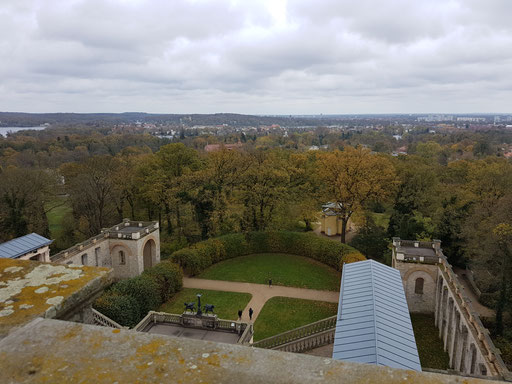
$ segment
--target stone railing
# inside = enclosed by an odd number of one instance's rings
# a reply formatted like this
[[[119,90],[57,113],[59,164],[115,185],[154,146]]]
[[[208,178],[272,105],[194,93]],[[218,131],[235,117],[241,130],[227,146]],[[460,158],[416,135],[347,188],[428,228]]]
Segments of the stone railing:
[[[93,318],[93,322],[96,326],[97,325],[120,329],[125,328],[116,322],[93,308],[92,309]]]
[[[156,312],[150,311],[133,329],[133,330],[141,332],[143,332],[145,331],[147,326],[151,323],[154,323],[154,313]]]
[[[474,310],[470,300],[465,296],[463,287],[458,280],[458,276],[454,273],[450,264],[443,258],[442,262],[439,267],[444,278],[451,290],[459,308],[461,314],[466,320],[468,325],[469,331],[473,333],[474,338],[478,343],[483,356],[487,359],[497,375],[508,379],[512,379],[511,375],[502,359],[500,350],[496,348],[489,335],[489,331],[483,325],[478,315]]]
[[[334,332],[337,316],[333,316],[328,318],[276,335],[263,339],[252,344],[254,347],[270,349],[281,349],[280,346],[290,345],[293,343],[298,342],[302,339],[310,339],[312,344],[316,336],[326,331],[330,331]],[[328,340],[323,335],[318,339],[318,343],[322,340]]]
[[[440,247],[440,241],[438,240],[430,241],[408,240],[404,240],[397,238],[393,238],[393,241],[397,243],[397,245],[404,246],[420,248],[429,248],[436,249]]]
[[[102,233],[107,233],[108,238],[135,239],[139,239],[159,228],[158,222],[131,221],[129,219],[125,219],[122,223],[107,229],[102,230]],[[128,233],[122,231],[124,227],[137,228]]]
[[[250,344],[252,341],[254,333],[254,329],[252,324],[247,324],[247,325],[240,338],[237,343],[240,344]]]
[[[253,328],[251,324],[229,320],[219,319],[215,316],[209,315],[203,315],[198,317],[193,313],[173,314],[162,312],[151,311],[132,329],[143,332],[146,331],[150,324],[163,323],[168,323],[188,327],[208,329],[212,329],[237,333],[241,336],[238,343],[246,343],[246,339],[250,341],[253,335]]]
[[[80,253],[86,252],[90,248],[96,245],[100,242],[108,238],[108,233],[102,233],[86,240],[73,246],[50,257],[51,262],[59,263],[64,261],[67,259]]]
[[[158,229],[159,227],[158,222],[131,221],[125,218],[124,222],[110,228],[103,229],[101,233],[73,246],[50,257],[51,262],[61,263],[71,257],[86,251],[103,240],[110,238],[121,239],[132,239],[137,240]],[[128,233],[120,231],[126,227],[138,228],[131,231],[133,232]]]
[[[335,339],[335,328],[332,328],[325,331],[321,332],[289,342],[289,343],[272,348],[272,349],[286,352],[301,353],[320,347],[330,344],[333,344]]]

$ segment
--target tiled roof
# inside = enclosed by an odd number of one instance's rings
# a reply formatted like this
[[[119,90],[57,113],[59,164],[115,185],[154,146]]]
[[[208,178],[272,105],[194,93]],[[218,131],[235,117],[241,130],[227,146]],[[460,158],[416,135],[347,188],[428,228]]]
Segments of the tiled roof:
[[[52,240],[46,238],[35,233],[33,233],[8,241],[4,243],[0,244],[0,258],[17,258],[27,253],[52,243]]]
[[[421,371],[421,367],[414,335],[404,291],[400,271],[371,260],[344,264],[333,353],[333,359],[379,365],[397,368]]]

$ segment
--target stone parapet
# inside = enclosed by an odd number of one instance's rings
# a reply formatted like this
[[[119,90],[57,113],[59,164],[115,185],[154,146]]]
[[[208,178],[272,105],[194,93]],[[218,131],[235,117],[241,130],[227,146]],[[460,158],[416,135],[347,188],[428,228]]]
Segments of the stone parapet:
[[[4,259],[0,258],[0,339],[13,329],[22,326],[37,317],[54,318],[84,322],[92,322],[92,312],[91,303],[104,289],[112,283],[112,273],[111,269],[90,267],[61,265],[24,260]]]
[[[8,382],[54,383],[75,382],[113,383],[146,383],[175,382],[198,383],[204,382],[219,383],[251,383],[255,384],[284,383],[310,384],[319,383],[343,383],[347,384],[366,383],[408,383],[435,384],[456,383],[479,384],[492,383],[484,379],[402,370],[366,364],[349,363],[326,358],[247,347],[239,345],[169,337],[116,329],[44,319],[38,319],[0,341],[0,353],[2,364],[2,378]]]
[[[468,325],[468,331],[471,332],[483,356],[487,361],[495,375],[512,379],[512,376],[501,357],[501,352],[494,344],[489,335],[489,331],[483,325],[478,315],[474,310],[470,300],[464,295],[464,288],[459,281],[458,277],[454,272],[450,264],[444,259],[440,266],[441,271],[446,283],[451,289],[454,297],[458,305],[461,314]]]

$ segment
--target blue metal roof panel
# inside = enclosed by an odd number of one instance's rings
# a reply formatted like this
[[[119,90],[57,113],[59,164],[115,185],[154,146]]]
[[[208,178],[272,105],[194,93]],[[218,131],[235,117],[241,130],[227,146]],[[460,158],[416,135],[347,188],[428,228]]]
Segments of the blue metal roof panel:
[[[4,243],[0,244],[0,258],[17,258],[25,254],[52,243],[52,240],[46,238],[35,233],[32,233],[27,235],[8,241]]]
[[[344,265],[342,278],[333,352],[334,359],[387,366],[397,368],[421,371],[421,367],[400,272],[395,269],[371,260]]]

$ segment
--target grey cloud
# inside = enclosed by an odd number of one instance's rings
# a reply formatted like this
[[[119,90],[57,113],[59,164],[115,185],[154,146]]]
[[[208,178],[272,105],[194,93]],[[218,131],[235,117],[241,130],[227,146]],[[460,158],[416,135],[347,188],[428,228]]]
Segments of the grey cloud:
[[[273,14],[277,0],[175,0],[171,1],[123,0],[1,0],[0,10],[0,105],[2,110],[65,111],[112,111],[143,110],[157,112],[324,113],[466,111],[470,107],[480,111],[507,111],[512,94],[510,75],[512,71],[512,29],[508,18],[512,10],[512,3],[507,0],[389,0],[385,2],[378,0],[287,0],[286,20]]]

